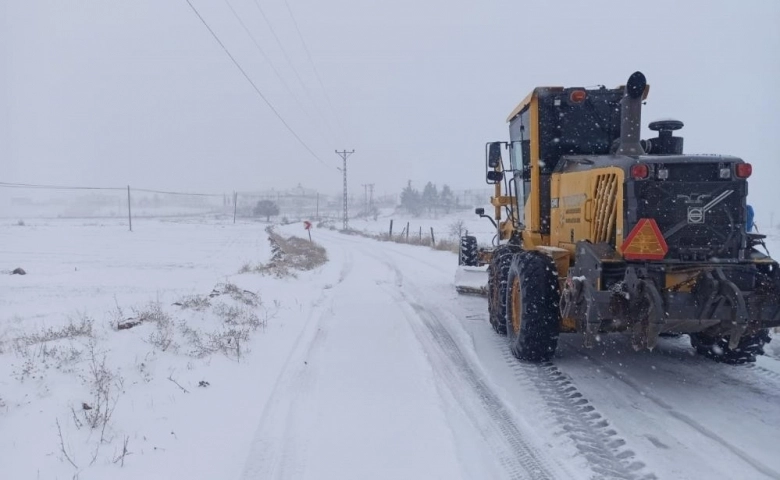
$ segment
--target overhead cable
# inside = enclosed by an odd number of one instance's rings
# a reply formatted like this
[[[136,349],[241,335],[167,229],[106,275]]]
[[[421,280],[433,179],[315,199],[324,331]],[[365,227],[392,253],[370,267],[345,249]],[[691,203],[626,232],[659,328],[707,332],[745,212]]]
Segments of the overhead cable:
[[[314,72],[316,78],[322,90],[326,100],[336,121],[344,134],[342,125],[340,124],[338,116],[325,87],[315,63],[314,62],[307,44],[302,34],[297,21],[287,0],[283,1],[291,18],[296,31],[305,51],[305,52]]]
[[[244,77],[250,84],[254,90],[266,104],[280,121],[302,146],[315,158],[324,165],[330,166],[320,158],[302,139],[288,123],[284,119],[276,109],[261,91],[224,44],[195,7],[190,0],[185,0],[200,20],[233,63],[239,70]]]

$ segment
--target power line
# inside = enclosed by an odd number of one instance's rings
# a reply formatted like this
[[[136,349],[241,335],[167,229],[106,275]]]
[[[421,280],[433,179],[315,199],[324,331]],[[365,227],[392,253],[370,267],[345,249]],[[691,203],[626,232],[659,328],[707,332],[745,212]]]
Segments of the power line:
[[[297,96],[292,90],[289,85],[281,75],[271,59],[267,54],[253,34],[232,5],[229,0],[224,0],[230,10],[254,44],[256,48],[269,65],[276,76],[307,117],[311,116],[310,115]]]
[[[74,186],[50,185],[32,184],[18,183],[0,182],[0,188],[15,188],[38,189],[61,190],[124,190],[126,187],[96,187]]]
[[[305,41],[293,12],[287,0],[283,1],[291,18],[296,31],[301,42],[304,48],[305,52],[315,74],[315,76],[321,88],[332,113],[343,133],[343,126],[340,124],[338,116],[325,87],[315,63],[314,63],[308,47],[306,41]]]
[[[185,0],[188,4],[230,59],[264,102],[265,102],[275,115],[295,138],[310,154],[324,165],[328,166],[301,138],[284,119],[260,90],[223,43],[194,6],[190,0]]]
[[[189,196],[212,197],[224,197],[224,194],[218,194],[196,193],[183,192],[163,191],[150,189],[136,188],[131,188],[135,192],[140,192],[162,194],[166,195]]]
[[[40,189],[43,190],[72,190],[113,191],[124,191],[129,187],[101,187],[79,186],[50,185],[4,182],[0,182],[0,188]],[[222,197],[223,194],[196,193],[184,192],[167,191],[139,188],[132,188],[132,191],[139,192],[162,194],[169,195],[190,196],[213,197]]]
[[[325,120],[325,124],[331,132],[331,136],[334,133],[330,124],[326,116],[322,115],[322,112],[302,78],[290,58],[280,39],[265,12],[257,0],[253,0],[253,2],[260,13],[280,49],[288,64],[292,70],[298,81],[301,85],[309,100],[318,111],[321,117]]]

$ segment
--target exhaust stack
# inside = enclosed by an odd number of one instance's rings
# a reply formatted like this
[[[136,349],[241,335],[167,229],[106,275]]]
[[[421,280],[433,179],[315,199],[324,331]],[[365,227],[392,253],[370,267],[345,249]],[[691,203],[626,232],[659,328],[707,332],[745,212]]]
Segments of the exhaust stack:
[[[621,123],[619,145],[616,154],[621,155],[635,156],[645,154],[645,152],[640,142],[641,126],[641,107],[642,97],[647,84],[646,79],[643,73],[637,71],[630,76],[627,83],[624,96],[620,101],[621,107]]]

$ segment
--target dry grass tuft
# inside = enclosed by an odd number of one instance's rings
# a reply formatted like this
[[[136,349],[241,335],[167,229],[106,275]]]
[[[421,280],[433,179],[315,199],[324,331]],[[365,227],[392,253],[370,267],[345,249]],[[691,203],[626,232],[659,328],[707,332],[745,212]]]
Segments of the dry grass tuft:
[[[238,273],[259,273],[274,276],[278,278],[289,277],[295,277],[295,271],[308,271],[316,268],[326,263],[328,259],[326,249],[320,245],[303,238],[293,237],[286,238],[278,234],[271,229],[267,229],[272,251],[272,257],[268,263],[255,266],[244,264]]]

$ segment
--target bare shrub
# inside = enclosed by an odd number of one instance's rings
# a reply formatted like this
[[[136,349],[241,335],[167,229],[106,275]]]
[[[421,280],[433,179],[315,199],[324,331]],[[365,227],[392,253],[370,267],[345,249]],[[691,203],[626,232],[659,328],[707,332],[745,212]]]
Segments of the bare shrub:
[[[180,307],[183,309],[189,309],[197,311],[202,311],[206,309],[212,305],[208,297],[204,296],[196,295],[191,295],[183,298],[177,302],[173,304]]]
[[[319,267],[328,261],[327,252],[322,246],[303,238],[293,237],[286,238],[276,233],[272,229],[267,229],[271,246],[272,254],[270,261],[266,264],[261,264],[256,266],[244,265],[239,273],[246,273],[250,272],[273,275],[279,278],[295,276],[295,271],[307,271]]]
[[[229,358],[240,361],[242,353],[245,353],[245,347],[242,351],[242,345],[249,340],[252,329],[247,327],[231,327],[206,334],[206,345],[207,349],[213,352],[220,352]]]
[[[133,453],[128,451],[129,438],[128,434],[124,436],[122,452],[114,456],[113,464],[120,463],[120,467],[123,467],[126,456],[130,455]]]
[[[212,313],[221,321],[215,330],[206,330],[193,327],[184,321],[180,321],[178,325],[179,331],[190,348],[188,354],[196,358],[203,358],[220,352],[229,358],[239,361],[247,351],[245,344],[250,338],[252,333],[258,329],[266,326],[270,314],[265,310],[265,316],[261,318],[249,308],[259,307],[259,298],[254,305],[230,305],[226,303],[220,302],[212,306]]]
[[[181,333],[190,349],[187,354],[195,358],[204,358],[214,353],[214,351],[210,350],[203,338],[205,336],[202,330],[190,326],[184,321],[180,321],[178,326]]]
[[[24,221],[25,220],[20,219],[18,220],[16,225],[19,226],[24,226],[26,225]]]
[[[159,302],[150,302],[142,309],[133,308],[133,316],[123,323],[118,324],[118,329],[123,329],[121,325],[128,325],[131,321],[135,326],[145,323],[152,323],[155,327],[147,338],[148,342],[160,350],[165,351],[171,349],[176,350],[176,345],[174,341],[175,331],[175,326],[173,320],[170,315],[165,312]]]
[[[181,325],[182,333],[187,339],[191,348],[189,355],[198,358],[204,358],[217,353],[221,353],[229,358],[233,358],[240,362],[241,355],[246,351],[243,344],[248,340],[253,329],[246,326],[224,326],[214,331],[205,331],[193,328],[187,325]]]
[[[60,450],[64,457],[75,469],[79,469],[78,465],[75,463],[72,457],[68,452],[66,448],[65,443],[60,425],[58,419],[56,419],[56,425],[57,425]]]
[[[104,439],[105,431],[110,422],[119,399],[119,395],[123,381],[122,377],[108,368],[106,364],[106,353],[97,353],[95,343],[91,342],[89,346],[88,371],[82,378],[89,387],[91,396],[91,403],[83,402],[82,410],[86,425],[92,429],[101,431],[101,443]]]
[[[69,338],[85,337],[92,338],[94,334],[93,330],[94,320],[85,314],[81,314],[76,322],[71,318],[66,325],[59,327],[50,327],[20,336],[15,341],[18,345],[29,346]]]
[[[152,301],[147,304],[145,308],[141,309],[133,308],[133,312],[134,314],[132,318],[136,319],[144,323],[163,323],[170,322],[170,317],[167,313],[163,311],[160,303],[156,301]]]
[[[76,340],[84,337],[92,339],[94,334],[93,329],[94,320],[85,315],[81,315],[78,320],[70,319],[66,325],[59,327],[49,327],[21,335],[12,341],[13,348],[18,357],[22,359],[22,363],[14,366],[13,373],[15,378],[21,382],[29,378],[42,378],[47,371],[52,368],[65,372],[72,371],[81,360],[84,346]]]
[[[451,223],[448,227],[448,232],[450,236],[458,239],[466,232],[465,225],[465,221],[461,219]]]
[[[109,311],[110,323],[113,329],[120,330],[119,325],[123,324],[126,320],[132,320],[126,317],[122,308],[119,304],[117,299],[114,296],[115,304],[115,309]]]
[[[223,303],[219,303],[213,308],[214,313],[222,320],[225,325],[234,326],[243,326],[248,327],[253,330],[255,330],[261,326],[261,321],[255,313],[247,309],[236,306],[230,306]]]
[[[218,296],[227,295],[234,300],[251,307],[259,307],[262,303],[258,295],[251,291],[242,289],[234,284],[228,282],[216,285],[209,295],[210,299]]]

